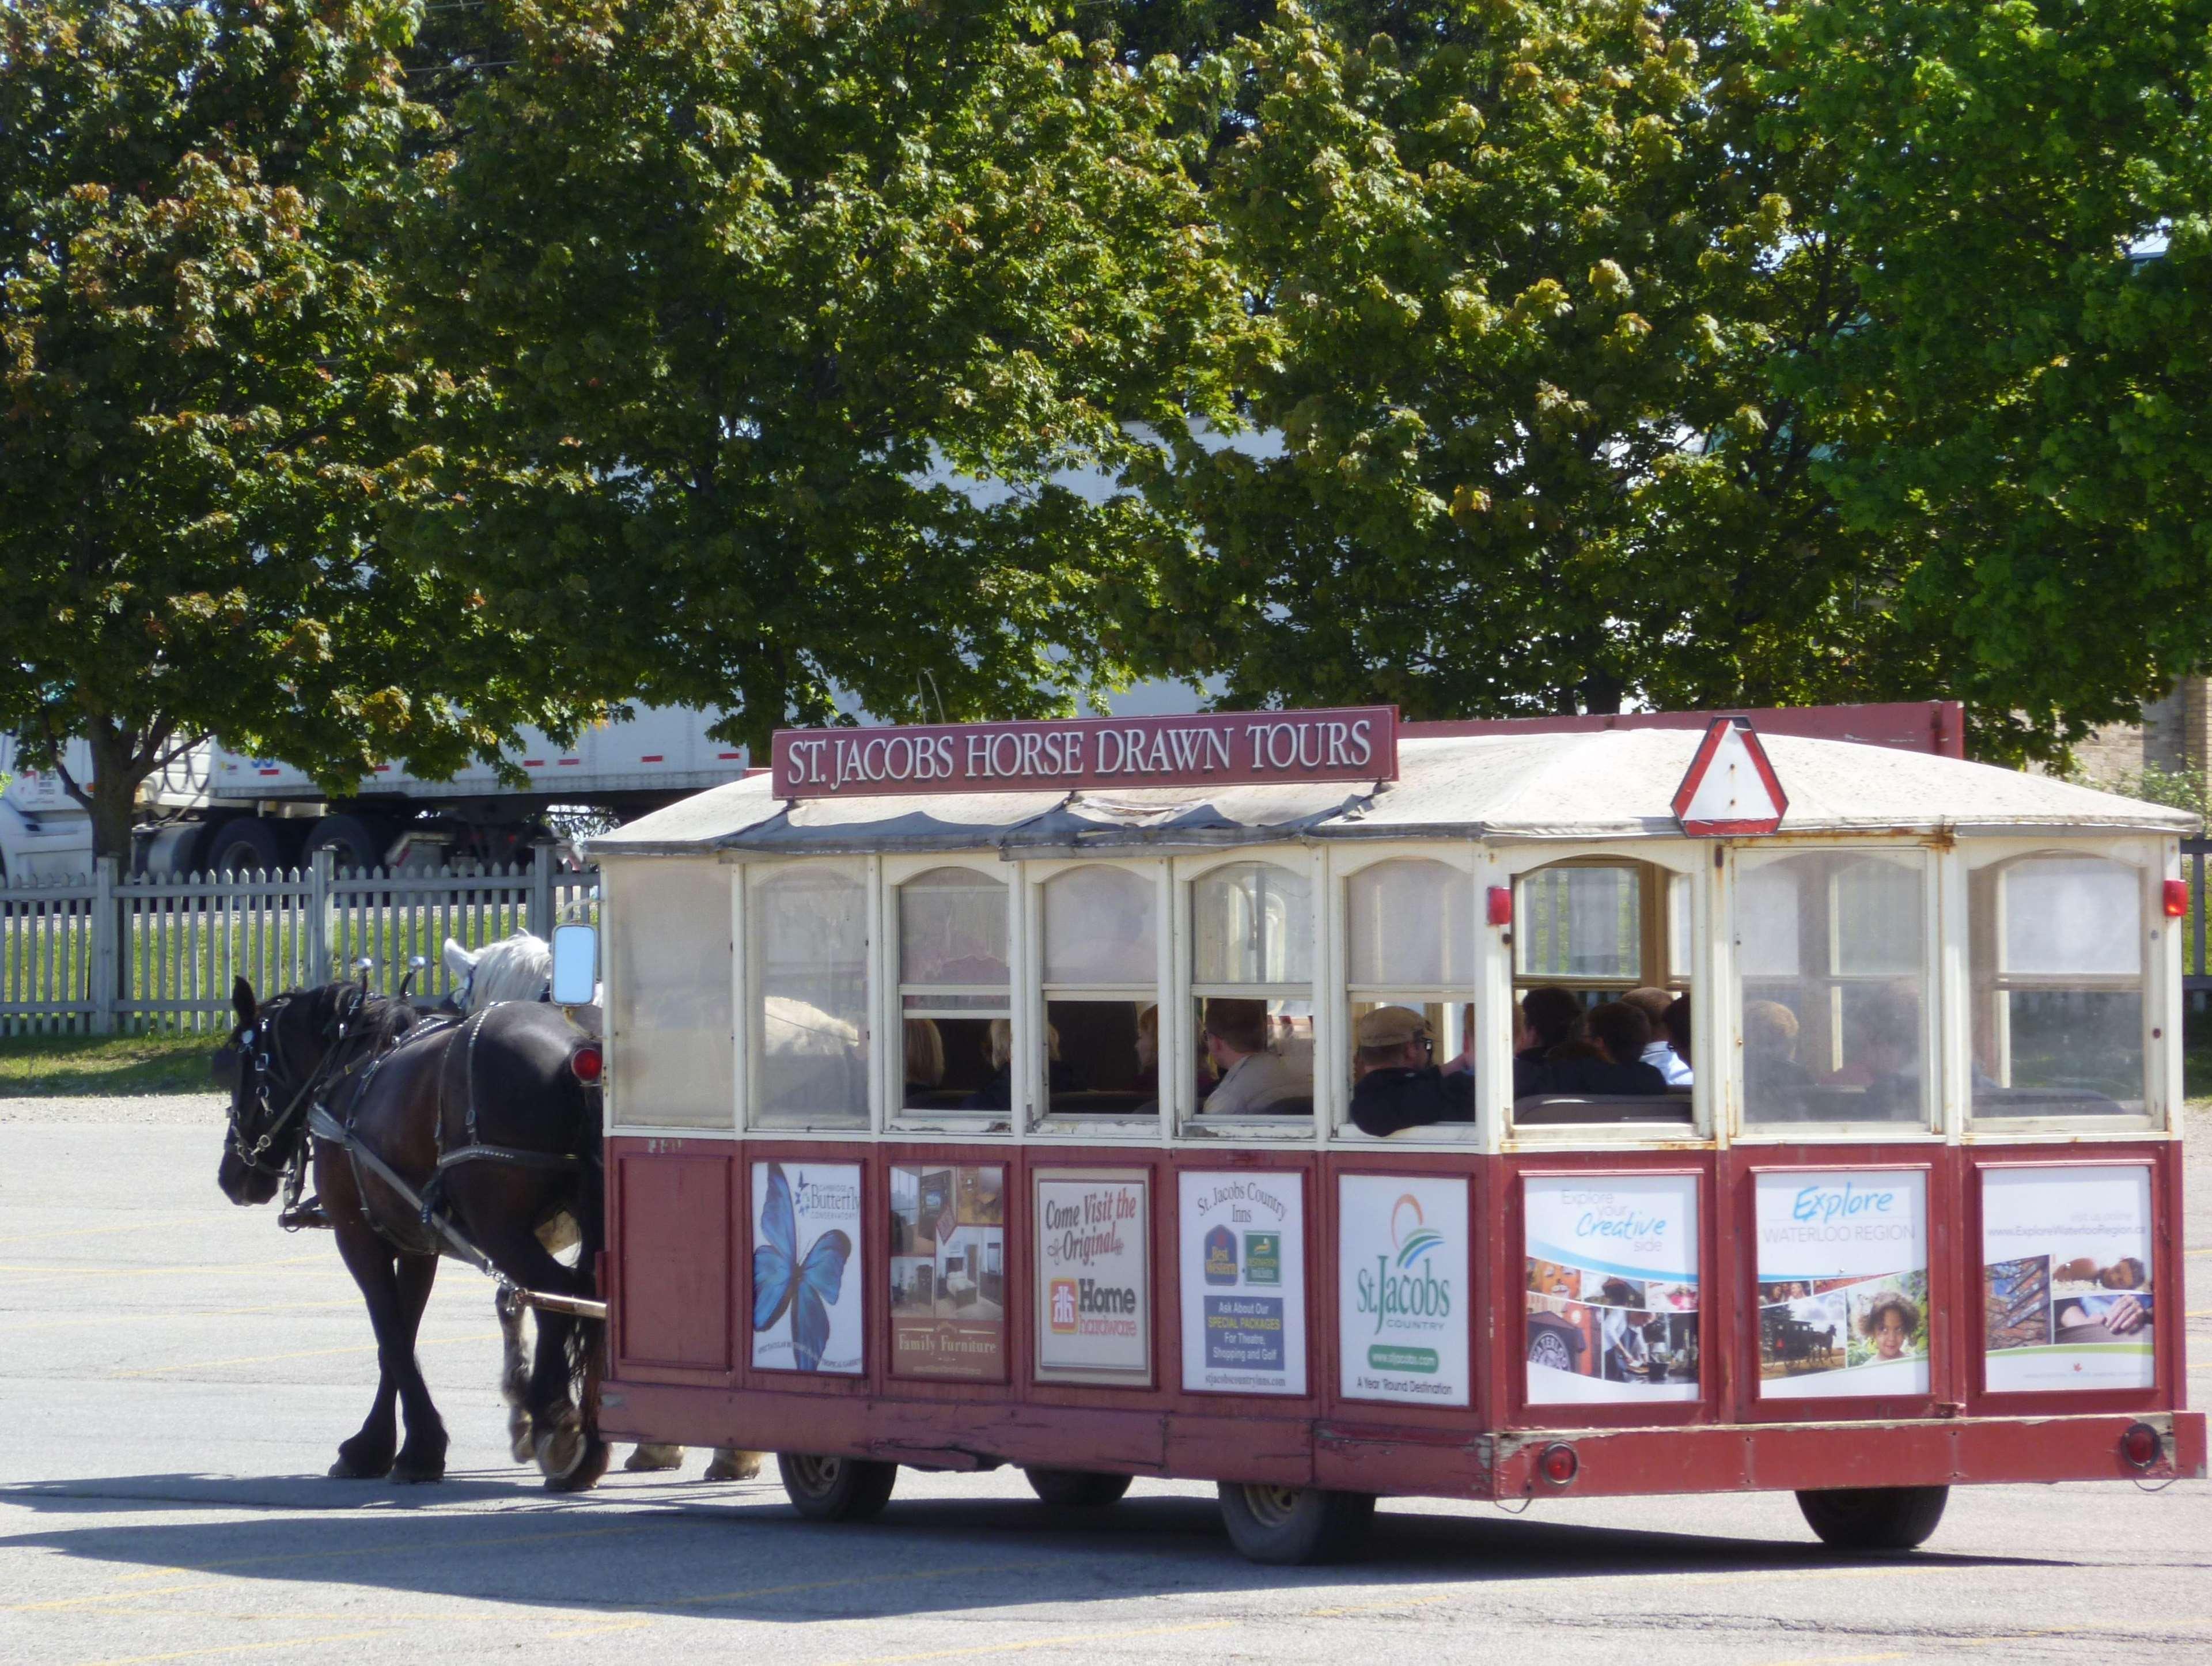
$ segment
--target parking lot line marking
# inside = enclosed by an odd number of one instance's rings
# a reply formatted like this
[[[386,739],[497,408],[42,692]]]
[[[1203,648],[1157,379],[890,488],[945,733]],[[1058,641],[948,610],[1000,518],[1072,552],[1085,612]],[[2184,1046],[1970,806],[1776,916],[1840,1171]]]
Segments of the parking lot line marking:
[[[2024,1630],[2005,1633],[1929,1639],[1931,1645],[1960,1649],[1993,1647],[2039,1639],[2098,1636],[2116,1631],[2166,1630],[2172,1627],[2212,1625],[2212,1621],[2203,1619],[2166,1620],[2152,1621],[2100,1620],[2091,1626],[2058,1626]],[[1870,1653],[1809,1657],[1766,1663],[1765,1666],[1865,1666],[1930,1652],[1929,1648],[1917,1651],[1894,1651]]]
[[[782,1595],[809,1594],[878,1585],[939,1580],[947,1578],[1048,1566],[1042,1562],[1018,1563],[1000,1561],[832,1580],[804,1582],[660,1599],[652,1605],[657,1607],[701,1607]],[[635,1603],[609,1603],[610,1609],[618,1610],[639,1606]]]
[[[160,1316],[165,1321],[312,1310],[337,1308],[359,1308],[362,1304],[357,1295],[349,1298],[200,1310],[165,1310]],[[46,1321],[9,1327],[9,1335],[60,1329],[146,1324],[150,1315],[143,1310],[75,1319]]]
[[[196,1581],[190,1583],[148,1590],[113,1592],[64,1599],[55,1599],[0,1605],[0,1612],[32,1612],[50,1611],[137,1600],[141,1598],[213,1588],[214,1581]],[[165,1569],[161,1572],[169,1573],[176,1571]]]
[[[81,1663],[81,1666],[152,1666],[157,1663],[290,1648],[296,1648],[390,1635],[389,1626],[346,1633],[210,1646],[167,1652],[108,1658],[94,1662]]]
[[[73,1278],[155,1277],[169,1276],[259,1274],[276,1268],[319,1263],[340,1272],[343,1265],[326,1255],[313,1255],[262,1262],[115,1268],[70,1268],[45,1263],[0,1263],[0,1273],[27,1275],[31,1283]],[[25,1278],[11,1279],[10,1290],[21,1289]]]
[[[659,1523],[637,1523],[620,1526],[467,1538],[447,1543],[428,1544],[417,1536],[401,1543],[353,1547],[327,1550],[276,1553],[191,1565],[176,1565],[119,1576],[118,1584],[185,1574],[221,1572],[241,1567],[411,1554],[433,1555],[541,1542],[628,1535],[647,1531]],[[465,1520],[482,1519],[478,1515],[457,1513],[440,1519]],[[157,1590],[124,1592],[127,1596],[165,1594]]]
[[[169,1365],[111,1373],[106,1381],[147,1377],[179,1371],[281,1362],[331,1356],[377,1353],[377,1344],[371,1343],[258,1356],[242,1356],[222,1359],[185,1362]],[[416,1348],[447,1344],[482,1341],[498,1339],[500,1332],[478,1332],[462,1335],[417,1339]]]
[[[908,1666],[911,1663],[970,1658],[1056,1647],[1077,1646],[1150,1637],[1200,1633],[1236,1627],[1246,1622],[1238,1619],[1217,1619],[1153,1626],[1076,1633],[1000,1644],[968,1645],[942,1650],[861,1657],[835,1663],[831,1666]]]
[[[59,1239],[144,1232],[149,1226],[171,1224],[200,1218],[195,1215],[149,1216],[137,1224],[99,1228],[73,1229],[68,1231],[0,1236],[0,1245],[30,1243],[44,1243]]]

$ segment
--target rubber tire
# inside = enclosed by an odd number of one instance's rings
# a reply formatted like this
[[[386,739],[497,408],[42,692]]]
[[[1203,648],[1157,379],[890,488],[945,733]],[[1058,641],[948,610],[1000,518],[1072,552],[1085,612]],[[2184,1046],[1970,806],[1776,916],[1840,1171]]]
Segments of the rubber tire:
[[[1240,1554],[1253,1562],[1272,1566],[1305,1566],[1344,1560],[1357,1554],[1367,1535],[1376,1505],[1374,1494],[1315,1488],[1280,1488],[1224,1481],[1217,1484],[1222,1516],[1231,1540]]]
[[[276,872],[288,867],[288,848],[295,844],[270,819],[250,816],[235,818],[217,826],[204,848],[206,868],[210,873]]]
[[[805,1519],[829,1522],[860,1522],[874,1518],[887,1505],[896,1484],[898,1466],[891,1462],[843,1457],[778,1453],[777,1462],[781,1480],[791,1504]]]
[[[332,850],[336,868],[362,873],[383,865],[384,854],[396,836],[395,826],[379,818],[342,813],[325,817],[313,825],[303,845],[300,861],[303,866],[311,864],[317,851],[325,848]]]
[[[1043,1468],[1024,1469],[1026,1481],[1039,1499],[1048,1505],[1063,1507],[1093,1509],[1116,1504],[1127,1493],[1133,1478],[1125,1474]]]
[[[1948,1501],[1948,1487],[1933,1487],[1798,1491],[1796,1497],[1808,1524],[1824,1543],[1839,1549],[1874,1551],[1906,1551],[1918,1547],[1932,1535],[1941,1520]]]

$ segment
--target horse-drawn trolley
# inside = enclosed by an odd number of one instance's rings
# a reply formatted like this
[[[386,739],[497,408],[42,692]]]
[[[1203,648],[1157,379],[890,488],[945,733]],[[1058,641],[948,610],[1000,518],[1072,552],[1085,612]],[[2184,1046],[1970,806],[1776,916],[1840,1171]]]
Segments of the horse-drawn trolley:
[[[1312,1560],[1349,1549],[1378,1494],[1492,1499],[1787,1488],[1831,1542],[1902,1547],[1927,1536],[1953,1484],[2203,1475],[2205,1421],[2182,1408],[2180,813],[1925,751],[1711,726],[1467,733],[1372,709],[781,733],[769,772],[708,791],[592,842],[604,877],[607,1354],[597,1415],[608,1438],[775,1450],[794,1504],[816,1517],[866,1515],[888,1498],[897,1468],[1024,1468],[1047,1498],[1106,1504],[1138,1476],[1215,1480],[1238,1547],[1264,1560]]]

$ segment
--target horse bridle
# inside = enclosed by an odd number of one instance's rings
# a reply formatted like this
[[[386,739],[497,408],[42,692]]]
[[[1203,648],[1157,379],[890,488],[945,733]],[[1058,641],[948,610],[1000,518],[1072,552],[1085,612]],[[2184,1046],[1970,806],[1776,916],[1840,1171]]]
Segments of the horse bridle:
[[[335,1073],[348,1030],[367,1000],[356,991],[351,1002],[333,1015],[329,1032],[331,1045],[279,1114],[270,1112],[271,1087],[283,1090],[271,1062],[289,1074],[272,1008],[280,1018],[292,996],[279,996],[258,1011],[236,1043],[217,1052],[217,1070],[222,1070],[226,1053],[232,1068],[246,1058],[237,1047],[267,1043],[250,1056],[254,1079],[250,1096],[234,1096],[229,1129],[232,1149],[246,1168],[256,1172],[283,1175],[295,1168],[300,1148],[297,1142],[272,1161],[264,1161],[271,1146],[299,1117],[315,1091]],[[241,1111],[248,1103],[258,1109],[261,1131],[249,1146]]]

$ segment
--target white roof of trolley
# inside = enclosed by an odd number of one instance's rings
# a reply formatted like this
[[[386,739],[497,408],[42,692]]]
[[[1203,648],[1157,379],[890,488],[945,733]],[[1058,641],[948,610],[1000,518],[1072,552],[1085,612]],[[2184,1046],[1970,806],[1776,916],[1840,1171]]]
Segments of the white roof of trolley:
[[[778,800],[766,773],[708,790],[588,842],[591,854],[607,857],[733,851],[808,854],[996,848],[1010,856],[1050,856],[1091,850],[1188,849],[1305,838],[1475,837],[1554,841],[1680,836],[1670,802],[1703,737],[1700,730],[1641,729],[1401,739],[1396,781],[959,793]],[[1781,832],[1970,836],[2194,832],[2197,818],[2185,812],[1997,767],[1885,747],[1766,733],[1759,738],[1789,800]]]

